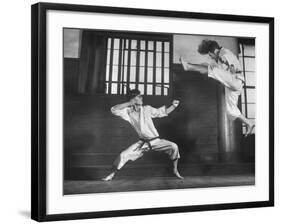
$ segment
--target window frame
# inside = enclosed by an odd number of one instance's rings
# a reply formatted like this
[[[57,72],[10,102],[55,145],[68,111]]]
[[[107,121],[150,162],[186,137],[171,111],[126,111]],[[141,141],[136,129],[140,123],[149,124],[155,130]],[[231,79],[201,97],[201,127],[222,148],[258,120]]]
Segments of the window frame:
[[[246,55],[245,52],[245,45],[247,46],[251,46],[255,48],[255,39],[240,38],[238,41],[239,51],[239,61],[241,64],[243,74],[245,82],[243,88],[243,94],[241,94],[241,97],[239,101],[240,107],[243,112],[244,110],[244,115],[247,119],[254,120],[257,118],[255,117],[249,117],[249,110],[248,106],[251,105],[256,105],[256,99],[254,100],[255,102],[248,102],[248,99],[247,94],[248,96],[247,90],[256,90],[256,85],[248,85],[247,80],[247,75],[248,73],[252,73],[256,74],[255,72],[257,71],[253,70],[246,70],[246,65],[245,58],[249,58],[254,59],[254,63],[256,66],[256,58],[255,54],[253,55]],[[244,123],[242,126],[242,131],[244,135],[246,132],[246,126]]]
[[[107,32],[105,36],[106,40],[106,52],[105,75],[105,89],[104,91],[105,95],[125,95],[129,86],[132,85],[139,89],[139,85],[143,85],[142,94],[148,96],[172,96],[172,75],[173,45],[173,36],[169,34],[138,33],[131,33]],[[115,50],[114,39],[119,39],[119,49],[123,48],[119,52],[118,59],[118,65],[113,65],[113,51]],[[127,67],[127,74],[129,74],[131,69],[135,68],[136,72],[135,77],[135,81],[130,81],[130,75],[127,75],[126,80],[120,76],[124,71],[125,67]],[[118,66],[117,81],[113,81],[112,78],[113,71],[112,70],[114,66]],[[131,63],[131,52],[136,51],[136,64],[132,66]],[[157,53],[161,53],[161,66],[156,66],[156,61]],[[156,69],[161,67],[160,82],[156,81]],[[152,65],[148,65],[148,53],[152,53],[153,61]],[[144,65],[140,65],[140,58],[141,52],[145,52],[144,61]],[[140,68],[144,67],[144,77],[143,81],[140,81]],[[117,83],[117,89],[116,93],[112,93],[112,84]],[[152,81],[148,79],[148,75],[149,69],[152,69],[152,75],[153,73]],[[134,39],[137,43],[136,49],[132,49],[131,44]],[[161,42],[161,51],[158,51],[156,47],[157,42]],[[148,47],[151,40],[153,43],[153,48],[151,51]],[[127,51],[127,63],[124,65],[125,51]],[[168,54],[168,67],[165,63],[165,55]],[[141,49],[141,41],[145,41],[145,48]],[[168,68],[168,83],[164,78]],[[108,41],[111,37],[111,44],[109,49],[108,45]],[[159,85],[161,93],[157,93],[156,90]],[[167,52],[165,43],[169,43]],[[125,44],[127,40],[128,42],[128,48]],[[149,87],[152,88],[152,92],[149,91]],[[109,63],[108,62],[108,56],[110,56]],[[108,55],[108,51],[110,51],[110,55]],[[119,57],[123,55],[122,59]]]

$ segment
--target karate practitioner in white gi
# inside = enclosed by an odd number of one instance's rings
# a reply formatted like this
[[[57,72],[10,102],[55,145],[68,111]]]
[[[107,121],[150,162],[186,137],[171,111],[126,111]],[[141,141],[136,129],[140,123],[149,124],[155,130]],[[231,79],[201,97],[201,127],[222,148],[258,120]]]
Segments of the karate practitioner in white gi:
[[[225,86],[225,90],[226,110],[229,117],[231,120],[239,119],[241,122],[246,124],[247,128],[246,136],[251,134],[255,126],[254,122],[248,119],[242,114],[237,106],[239,96],[240,96],[243,89],[244,78],[241,69],[240,64],[237,57],[228,49],[219,46],[217,42],[212,40],[203,40],[198,48],[198,52],[203,55],[208,54],[212,61],[209,65],[203,64],[192,64],[187,62],[180,58],[184,70],[189,71],[196,71],[205,74],[214,79],[218,81]]]
[[[135,89],[129,91],[127,95],[129,101],[112,107],[111,110],[114,115],[116,115],[129,122],[136,131],[139,136],[139,141],[130,146],[126,149],[120,153],[113,163],[113,169],[111,173],[101,180],[108,181],[112,180],[118,170],[119,170],[129,161],[134,161],[143,156],[144,153],[151,150],[154,151],[166,153],[173,162],[173,172],[176,177],[182,179],[183,177],[179,174],[177,166],[178,166],[178,160],[180,156],[177,144],[167,140],[160,138],[158,133],[153,123],[152,118],[159,118],[167,116],[179,105],[179,100],[174,100],[171,106],[167,108],[163,106],[157,109],[150,106],[149,105],[143,106],[143,99],[139,90]]]

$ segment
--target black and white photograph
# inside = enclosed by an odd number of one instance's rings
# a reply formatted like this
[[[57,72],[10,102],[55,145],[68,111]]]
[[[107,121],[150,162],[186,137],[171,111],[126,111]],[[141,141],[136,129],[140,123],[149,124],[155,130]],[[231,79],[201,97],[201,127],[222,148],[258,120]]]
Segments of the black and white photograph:
[[[32,7],[32,173],[32,218],[38,221],[46,221],[171,213],[274,206],[273,104],[273,51],[273,18],[230,15],[195,13],[158,10],[102,7],[98,6],[39,3]]]
[[[255,144],[256,82],[255,37],[201,35],[182,33],[135,32],[71,28],[64,27],[63,32],[63,162],[64,170],[63,191],[65,195],[80,194],[181,189],[255,185]]]
[[[281,16],[277,1],[270,0],[257,2],[241,0],[229,2],[222,0],[206,1],[202,0],[190,1],[183,0],[163,1],[139,0],[94,0],[28,1],[15,0],[4,2],[1,12],[1,97],[1,214],[1,223],[29,224],[42,222],[92,224],[154,224],[198,224],[277,223],[281,216],[281,197],[277,197],[281,185],[280,173],[281,143],[281,120],[278,116],[281,112],[280,64]]]

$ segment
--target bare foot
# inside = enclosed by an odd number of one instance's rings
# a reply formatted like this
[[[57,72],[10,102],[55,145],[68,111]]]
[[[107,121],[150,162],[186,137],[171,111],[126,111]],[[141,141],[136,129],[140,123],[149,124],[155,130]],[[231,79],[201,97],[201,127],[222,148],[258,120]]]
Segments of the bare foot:
[[[186,70],[187,71],[191,69],[191,65],[187,62],[181,57],[180,56],[179,60],[182,65],[185,71]]]
[[[173,172],[176,177],[180,179],[184,179],[179,173],[177,170]]]
[[[251,135],[255,126],[255,124],[253,123],[247,126],[247,132],[245,136],[247,137],[247,136]]]
[[[112,173],[110,174],[101,180],[104,181],[111,181],[113,178],[115,174],[116,173]]]

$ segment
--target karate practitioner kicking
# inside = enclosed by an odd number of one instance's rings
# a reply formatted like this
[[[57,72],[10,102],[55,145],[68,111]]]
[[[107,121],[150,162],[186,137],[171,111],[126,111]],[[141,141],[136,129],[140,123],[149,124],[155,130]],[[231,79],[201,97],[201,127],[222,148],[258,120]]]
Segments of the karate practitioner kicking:
[[[158,133],[153,123],[152,118],[159,118],[167,116],[179,105],[179,100],[174,100],[171,106],[167,108],[163,106],[157,109],[150,106],[149,105],[143,106],[143,99],[139,90],[135,89],[133,90],[129,90],[127,97],[129,101],[112,107],[111,110],[113,114],[118,116],[130,123],[137,133],[139,137],[139,141],[138,141],[120,153],[113,163],[113,169],[111,173],[101,180],[110,181],[116,175],[117,171],[121,169],[129,160],[134,161],[143,156],[144,153],[148,151],[153,151],[162,152],[168,154],[169,158],[173,163],[173,172],[176,177],[180,179],[184,178],[179,174],[177,166],[178,166],[178,160],[180,156],[177,144],[167,140],[160,138]]]
[[[229,117],[234,120],[238,118],[241,122],[246,124],[247,128],[246,136],[251,134],[255,125],[252,121],[248,119],[242,114],[237,106],[239,96],[240,96],[243,89],[244,78],[241,69],[240,64],[236,56],[228,49],[219,46],[218,42],[211,40],[203,40],[200,44],[198,48],[198,52],[203,55],[208,54],[212,61],[209,65],[203,64],[192,64],[187,62],[180,58],[180,61],[185,71],[196,71],[205,74],[214,79],[218,81],[225,86],[225,90],[226,110]]]

